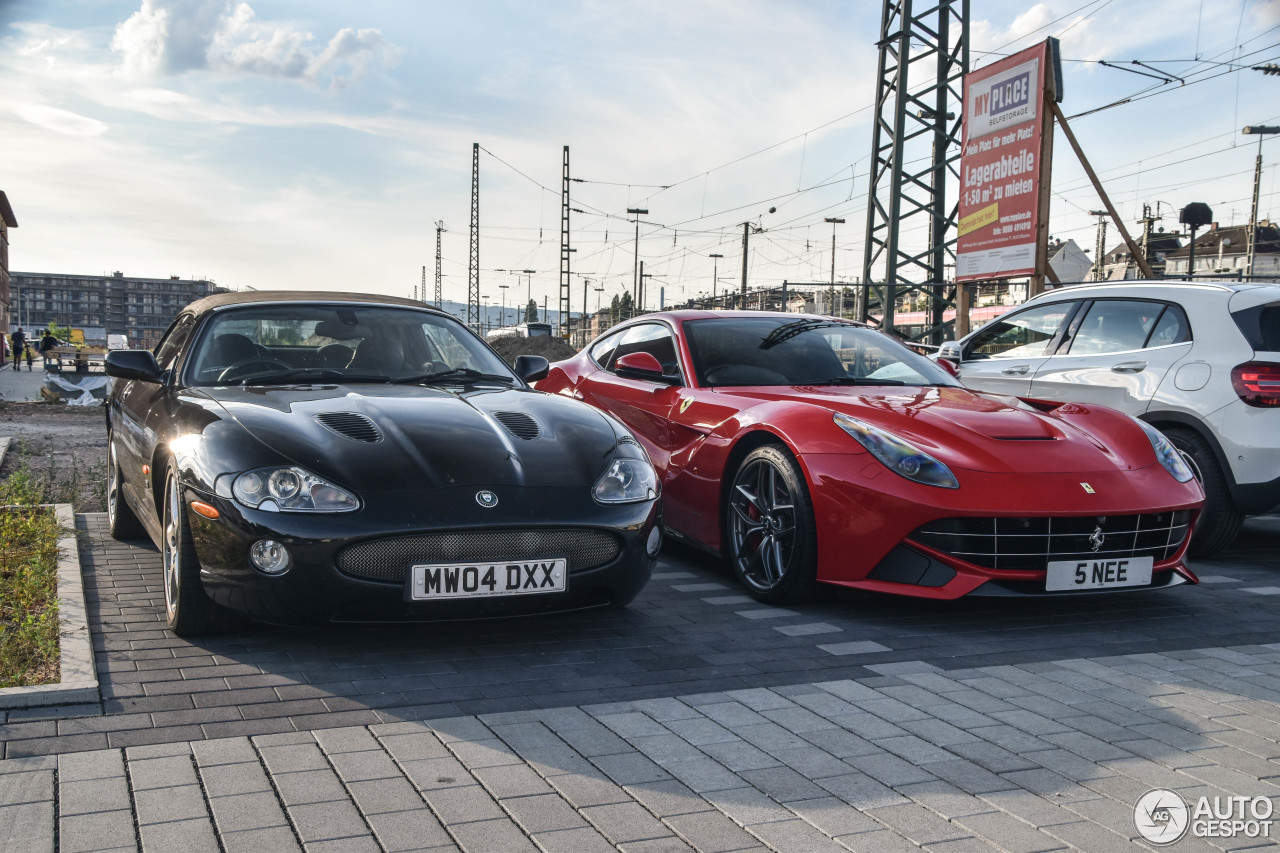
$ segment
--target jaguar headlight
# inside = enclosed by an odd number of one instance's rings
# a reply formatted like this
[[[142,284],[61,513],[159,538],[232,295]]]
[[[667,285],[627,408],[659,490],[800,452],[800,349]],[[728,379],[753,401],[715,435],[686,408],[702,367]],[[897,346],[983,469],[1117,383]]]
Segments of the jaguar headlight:
[[[1194,475],[1193,471],[1181,454],[1160,431],[1140,419],[1134,418],[1147,436],[1155,452],[1157,459],[1165,470],[1179,482],[1184,483],[1192,479]]]
[[[960,483],[946,465],[910,443],[886,431],[844,414],[836,413],[834,419],[835,424],[858,441],[864,448],[893,472],[911,481],[942,488],[957,489]]]
[[[248,507],[272,511],[307,512],[342,512],[356,510],[360,504],[353,494],[297,466],[278,466],[247,471],[235,477],[231,490],[235,499]]]
[[[645,452],[633,439],[627,437],[620,440],[610,458],[606,470],[594,486],[593,495],[597,502],[608,504],[618,504],[652,500],[657,497],[658,491],[656,473]]]

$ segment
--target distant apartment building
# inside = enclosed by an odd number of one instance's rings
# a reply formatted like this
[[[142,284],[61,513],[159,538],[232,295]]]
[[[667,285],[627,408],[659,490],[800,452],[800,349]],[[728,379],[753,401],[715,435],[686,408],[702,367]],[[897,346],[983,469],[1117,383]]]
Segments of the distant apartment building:
[[[1121,243],[1105,254],[1102,260],[1102,273],[1101,280],[1114,281],[1144,278],[1140,267],[1126,243]],[[1159,277],[1166,274],[1167,259],[1182,246],[1182,235],[1176,232],[1153,232],[1148,236],[1145,250],[1148,263],[1154,276]],[[1141,248],[1141,238],[1137,238],[1137,242]]]
[[[9,323],[10,330],[20,325],[29,332],[34,328],[43,328],[50,324],[82,330],[87,343],[105,342],[108,334],[126,334],[131,347],[152,348],[182,308],[196,299],[226,290],[209,281],[180,279],[176,275],[166,279],[127,277],[120,271],[108,276],[15,272],[11,276],[12,305]]]
[[[17,222],[5,193],[0,190],[0,330],[7,332],[10,327],[10,282],[8,248],[9,244],[9,229],[17,227]]]
[[[1220,227],[1215,222],[1210,230],[1197,236],[1195,243],[1195,276],[1248,276],[1248,225]],[[1257,223],[1255,253],[1252,278],[1280,282],[1280,227],[1264,218]],[[1167,274],[1171,276],[1187,276],[1190,259],[1190,247],[1183,247],[1169,254]]]

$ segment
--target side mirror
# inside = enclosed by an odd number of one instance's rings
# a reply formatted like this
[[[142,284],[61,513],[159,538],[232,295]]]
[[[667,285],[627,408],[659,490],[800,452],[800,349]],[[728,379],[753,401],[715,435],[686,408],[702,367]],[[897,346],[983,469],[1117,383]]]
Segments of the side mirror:
[[[947,358],[940,357],[935,361],[938,365],[952,376],[958,378],[959,374],[959,369],[955,362]]]
[[[941,344],[937,352],[937,357],[939,361],[945,360],[957,363],[961,361],[962,357],[962,349],[959,341],[948,341]]]
[[[618,376],[635,379],[658,382],[666,381],[663,374],[662,366],[652,354],[647,352],[633,352],[622,356],[615,362],[614,369]]]
[[[532,383],[536,381],[547,377],[549,370],[549,361],[545,357],[532,355],[522,355],[517,357],[514,366],[515,373],[523,380],[528,383]]]
[[[148,350],[115,350],[107,353],[105,360],[105,370],[108,376],[124,379],[133,379],[149,382],[158,383],[162,381],[163,373],[159,367],[152,352]]]

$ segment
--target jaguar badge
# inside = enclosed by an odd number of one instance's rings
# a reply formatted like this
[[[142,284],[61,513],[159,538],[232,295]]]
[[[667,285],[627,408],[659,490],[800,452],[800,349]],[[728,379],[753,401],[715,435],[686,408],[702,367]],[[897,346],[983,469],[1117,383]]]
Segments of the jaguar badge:
[[[485,508],[494,508],[498,503],[498,498],[496,494],[488,490],[482,490],[476,493],[476,500],[479,505]]]

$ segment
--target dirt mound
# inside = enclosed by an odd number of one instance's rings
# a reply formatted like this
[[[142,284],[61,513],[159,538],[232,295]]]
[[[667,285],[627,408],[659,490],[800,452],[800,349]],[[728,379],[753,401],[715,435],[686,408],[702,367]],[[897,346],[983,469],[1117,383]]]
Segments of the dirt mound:
[[[491,345],[504,360],[513,365],[519,355],[535,355],[544,357],[553,363],[574,356],[577,352],[562,338],[550,336],[521,337],[513,335],[508,335],[490,341]]]

